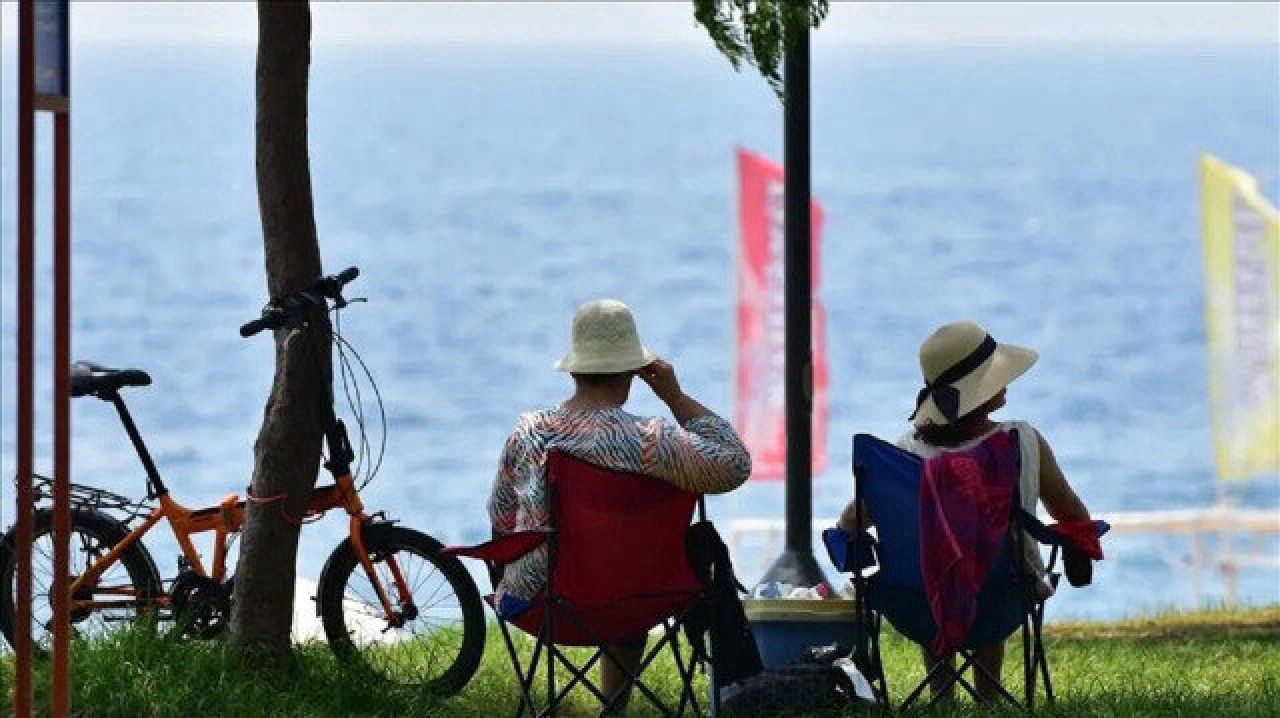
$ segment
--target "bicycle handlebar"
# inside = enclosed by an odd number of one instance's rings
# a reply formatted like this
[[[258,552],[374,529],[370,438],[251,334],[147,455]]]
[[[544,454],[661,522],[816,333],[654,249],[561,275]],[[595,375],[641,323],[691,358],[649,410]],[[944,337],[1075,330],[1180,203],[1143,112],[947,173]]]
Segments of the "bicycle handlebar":
[[[240,335],[244,338],[250,337],[268,328],[266,320],[258,319],[246,323],[241,326],[239,330]]]
[[[326,276],[315,281],[306,291],[317,293],[335,301],[345,304],[341,296],[341,292],[344,286],[359,276],[359,271],[357,267],[349,267],[334,275]]]
[[[286,319],[283,312],[277,311],[273,312],[270,308],[264,310],[264,317],[246,323],[241,326],[239,332],[241,336],[247,338],[257,334],[266,329],[274,329],[283,327]]]
[[[239,331],[241,336],[247,338],[257,334],[266,329],[276,329],[288,327],[301,318],[310,307],[323,303],[325,299],[333,301],[336,308],[343,308],[348,304],[342,295],[343,288],[360,275],[357,267],[349,267],[333,275],[321,277],[304,289],[270,301],[262,311],[261,317],[243,324]]]

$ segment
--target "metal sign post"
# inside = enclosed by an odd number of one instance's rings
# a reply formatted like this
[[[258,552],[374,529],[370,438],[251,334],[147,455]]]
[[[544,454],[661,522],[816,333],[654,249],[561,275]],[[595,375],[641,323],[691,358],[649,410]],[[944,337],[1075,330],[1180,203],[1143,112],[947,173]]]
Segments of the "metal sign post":
[[[31,548],[33,533],[33,490],[34,300],[34,48],[35,9],[33,0],[22,0],[19,6],[19,30],[17,148],[18,173],[16,299],[16,436],[15,544],[13,548],[16,577],[14,638],[15,666],[13,705],[15,718],[28,718],[32,712],[31,664],[32,652],[30,631],[32,595],[31,568]]]
[[[16,543],[14,547],[16,574],[14,717],[25,718],[33,714],[31,682],[32,549],[34,525],[33,486],[35,270],[34,189],[35,114],[42,110],[53,114],[53,382],[53,579],[50,587],[52,610],[51,716],[69,716],[69,655],[70,413],[69,390],[70,344],[70,221],[69,0],[21,0],[19,8],[19,53],[17,311],[17,438]]]

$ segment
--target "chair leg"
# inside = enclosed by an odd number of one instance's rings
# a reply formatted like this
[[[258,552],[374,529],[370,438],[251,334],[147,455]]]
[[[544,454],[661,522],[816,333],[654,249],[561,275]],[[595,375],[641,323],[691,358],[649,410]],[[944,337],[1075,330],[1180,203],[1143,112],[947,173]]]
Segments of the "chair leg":
[[[587,674],[601,658],[602,652],[597,650],[587,662],[582,667],[578,667],[571,663],[561,652],[557,651],[557,656],[562,665],[569,671],[572,677],[560,690],[556,697],[556,703],[559,704],[578,685],[583,685],[605,706],[610,705],[609,700],[597,686],[591,682]]]
[[[1029,712],[1034,710],[1035,692],[1036,658],[1031,639],[1032,626],[1030,617],[1024,615],[1021,632],[1022,636],[1024,692],[1026,707]]]
[[[1043,637],[1042,633],[1044,612],[1044,603],[1042,602],[1036,611],[1033,622],[1034,632],[1033,637],[1035,652],[1044,683],[1046,703],[1053,704],[1055,699],[1048,665],[1047,654],[1043,644]]]
[[[615,696],[611,696],[606,703],[606,708],[611,708],[619,697],[625,694],[628,689],[634,689],[640,692],[663,716],[670,717],[673,713],[640,677],[665,645],[666,641],[665,636],[642,661],[638,670],[634,672],[619,663],[608,650],[602,647],[601,651],[618,665],[626,675],[626,683],[622,691]]]
[[[672,716],[670,709],[662,701],[642,680],[640,676],[644,673],[661,652],[668,642],[668,636],[663,636],[641,663],[637,671],[632,673],[628,668],[622,667],[628,678],[628,684],[639,690],[664,716]]]
[[[988,668],[977,661],[971,656],[970,658],[975,674],[980,673],[986,677],[997,689],[1001,697],[1007,700],[1013,707],[1024,708],[1023,704],[1018,701],[1004,686],[999,676],[995,676]],[[981,702],[988,702],[984,698]],[[972,693],[976,694],[976,689]]]
[[[556,605],[556,599],[548,592],[549,596],[546,603],[545,614],[545,634],[547,638],[546,644],[547,658],[546,662],[547,680],[547,698],[546,715],[554,717],[558,706],[556,700],[555,679],[557,650],[554,641],[554,617]]]
[[[963,650],[959,652],[963,659],[958,667],[952,668],[945,659],[937,661],[930,667],[924,678],[898,708],[899,711],[906,711],[920,696],[936,674],[945,672],[951,686],[959,685],[979,704],[988,705],[992,702],[981,695],[974,684],[965,679],[963,673],[971,667],[976,675],[980,673],[995,685],[1000,695],[1012,705],[1019,708],[1024,707],[1003,685],[999,678],[991,673],[986,667],[976,660],[976,652]],[[934,706],[942,697],[942,693],[937,693],[926,703],[926,707]]]
[[[516,718],[524,717],[526,707],[532,711],[536,710],[531,693],[532,685],[542,646],[540,638],[536,641],[527,674],[521,665],[518,652],[506,622],[500,619],[498,623],[514,670],[517,676],[520,690],[520,700],[515,713]]]
[[[677,669],[677,673],[682,683],[681,688],[680,700],[675,713],[677,717],[684,715],[685,708],[688,703],[688,694],[685,677],[684,664],[679,652],[678,636],[673,635],[669,620],[664,623],[664,630],[667,641],[671,649],[673,660],[676,664]]]
[[[870,622],[872,627],[871,642],[872,647],[871,668],[875,675],[878,686],[878,699],[883,706],[892,709],[887,684],[887,677],[884,671],[883,666],[879,640],[881,625],[880,615],[874,615]]]
[[[547,646],[546,662],[547,700],[547,704],[544,715],[553,718],[557,715],[558,705],[555,680],[556,664],[559,653],[554,645],[549,642]]]
[[[633,671],[622,665],[592,629],[588,626],[570,609],[566,607],[564,613],[575,625],[600,646],[600,652],[622,670],[626,677],[626,686],[636,689],[665,716],[672,716],[671,711],[651,689],[640,679],[640,675],[648,668],[666,645],[668,637],[664,635],[655,645],[642,660],[637,670]],[[608,706],[612,706],[613,701],[611,699]]]
[[[912,691],[908,696],[900,705],[898,711],[904,711],[914,703],[928,686],[933,676],[941,670],[944,666],[944,660],[939,660],[929,667],[924,678]]]
[[[714,665],[714,655],[708,644],[707,654],[705,657],[705,663],[708,680],[708,694],[707,701],[709,718],[719,718],[720,712],[720,688],[717,678]]]
[[[521,682],[520,688],[522,695],[520,708],[516,714],[517,718],[526,715],[526,708],[529,713],[539,713],[538,704],[534,699],[534,681],[538,674],[538,661],[545,658],[543,651],[543,641],[539,638],[538,643],[534,647],[534,654],[529,661],[529,673]]]
[[[675,653],[678,672],[682,681],[682,698],[680,706],[674,714],[652,694],[641,681],[638,674],[630,674],[628,683],[644,693],[664,715],[683,716],[686,705],[693,705],[695,714],[702,715],[692,688],[695,666],[691,663],[685,663],[679,653],[679,642],[674,638],[676,629],[669,624],[665,628],[665,636],[645,660],[640,673],[661,653],[662,642],[668,642]],[[609,651],[602,647],[596,651],[588,661],[580,667],[576,666],[558,649],[551,654],[571,675],[570,680],[560,687],[552,703],[558,707],[575,687],[582,685],[608,710],[620,696],[607,696],[589,679],[588,672],[603,658],[614,659]]]
[[[669,620],[663,624],[681,682],[681,698],[676,712],[676,716],[683,716],[686,705],[691,705],[694,715],[702,715],[693,689],[694,670],[693,660],[691,656],[687,671],[680,651],[679,634],[679,623]]]
[[[696,680],[698,671],[697,659],[692,646],[690,646],[690,652],[682,670],[682,690],[687,693],[689,704],[692,710],[692,714],[698,718],[706,715],[703,706],[700,702],[694,684]],[[673,636],[678,637],[683,625],[677,621],[673,626]],[[708,684],[714,695],[717,688],[712,678],[708,674]],[[677,659],[677,664],[679,667],[681,659],[678,647],[675,652]],[[718,699],[713,702],[718,703]]]
[[[854,654],[855,659],[862,658],[863,665],[858,666],[859,670],[866,668],[868,681],[872,689],[873,696],[879,705],[892,711],[887,685],[887,679],[883,670],[879,638],[881,625],[879,616],[865,602],[865,598],[858,598],[855,611],[860,632]],[[858,596],[864,596],[864,592],[859,592]]]
[[[944,662],[939,663],[949,673],[952,686],[959,685],[979,704],[988,703],[977,691],[975,686],[969,683],[963,676],[965,671],[973,666],[976,673],[978,666],[973,652],[959,651],[964,660],[954,670]],[[933,696],[927,705],[932,706],[941,698],[941,694]]]
[[[539,716],[554,716],[567,695],[578,685],[585,686],[608,710],[630,689],[637,691],[665,717],[683,716],[687,706],[692,706],[694,715],[703,715],[692,685],[696,674],[696,666],[692,658],[687,663],[680,654],[679,621],[665,621],[663,635],[652,648],[643,655],[637,670],[633,671],[619,662],[602,640],[599,648],[588,662],[578,668],[557,648],[548,641],[540,641],[528,673],[527,683],[521,683],[532,688],[539,650],[546,650],[545,661],[547,668],[547,705]],[[674,713],[650,687],[640,678],[665,649],[671,649],[682,684],[680,704]],[[587,674],[594,665],[607,658],[623,670],[626,680],[624,691],[612,696],[605,696],[602,690],[592,682]],[[562,618],[566,618],[593,639],[597,638],[594,634],[569,607],[564,607]],[[557,662],[569,671],[571,676],[558,691],[554,676]],[[546,627],[549,632],[554,626],[549,616]],[[527,702],[532,706],[531,697]]]
[[[536,713],[538,710],[537,705],[533,698],[533,685],[536,675],[536,670],[540,659],[543,655],[543,644],[539,637],[529,664],[527,675],[521,678],[521,688],[522,694],[521,703],[517,710],[517,718],[522,718],[525,714],[525,710]]]

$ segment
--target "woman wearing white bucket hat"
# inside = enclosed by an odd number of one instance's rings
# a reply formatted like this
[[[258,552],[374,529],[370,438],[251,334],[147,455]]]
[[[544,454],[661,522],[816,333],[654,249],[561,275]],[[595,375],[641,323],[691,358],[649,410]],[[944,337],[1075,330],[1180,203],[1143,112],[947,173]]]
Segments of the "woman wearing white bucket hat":
[[[569,350],[554,367],[573,376],[575,392],[557,407],[521,414],[504,448],[488,508],[494,531],[507,532],[543,527],[549,514],[544,467],[547,453],[554,448],[607,469],[649,475],[694,493],[724,493],[746,482],[752,468],[749,454],[730,424],[684,393],[670,364],[658,358],[640,342],[633,315],[624,303],[609,298],[580,305],[574,316]],[[546,552],[541,549],[507,566],[494,595],[500,612],[512,617],[527,609],[547,580]],[[635,376],[639,376],[669,408],[676,421],[635,416],[623,410]],[[608,660],[602,662],[602,681],[605,694],[612,696],[625,681],[626,672]],[[644,642],[638,645],[609,647],[631,673],[638,671]]]
[[[1034,514],[1038,503],[1043,503],[1048,513],[1057,521],[1088,520],[1088,510],[1069,485],[1048,443],[1032,425],[1025,421],[994,421],[990,415],[1005,405],[1007,387],[1035,364],[1039,356],[1033,350],[997,342],[979,325],[970,321],[958,321],[938,327],[920,346],[919,360],[924,382],[909,418],[914,427],[896,441],[899,447],[928,459],[947,451],[963,451],[974,447],[998,431],[1017,430],[1021,460],[1018,481],[1022,508]],[[999,676],[1005,647],[1002,642],[978,648],[976,658],[993,676]],[[1044,567],[1035,540],[1027,540],[1025,562],[1043,577]],[[993,697],[999,690],[979,671],[975,671],[977,691],[984,696]],[[840,520],[842,528],[853,530],[855,504],[850,502]],[[941,660],[950,660],[954,670],[954,657],[934,656],[923,646],[926,668]],[[949,695],[955,684],[939,680],[934,692]],[[1046,597],[1054,591],[1048,581],[1042,581],[1042,594]]]

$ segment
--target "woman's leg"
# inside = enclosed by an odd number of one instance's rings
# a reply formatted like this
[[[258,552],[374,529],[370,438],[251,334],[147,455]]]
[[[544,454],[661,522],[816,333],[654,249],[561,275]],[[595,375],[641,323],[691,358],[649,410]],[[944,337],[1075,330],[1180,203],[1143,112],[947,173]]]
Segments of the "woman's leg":
[[[973,671],[975,678],[975,686],[980,696],[988,700],[995,700],[999,694],[998,687],[1000,683],[1005,644],[1001,641],[978,648],[975,654],[976,663],[980,664],[996,681],[992,682],[985,673],[976,669]]]
[[[934,654],[925,646],[920,646],[926,672],[930,671],[940,660],[951,670],[940,669],[931,676],[929,683],[932,695],[937,699],[944,701],[952,699],[954,694],[954,682],[951,677],[956,669],[955,655],[938,656]]]
[[[974,685],[980,696],[991,701],[999,695],[998,687],[1001,675],[1004,653],[1004,641],[979,647],[975,653],[975,662],[981,664],[997,681],[993,683],[981,670],[973,669]],[[950,700],[954,694],[954,682],[950,680],[951,673],[940,669],[930,680],[930,688],[933,695],[941,700]],[[923,646],[921,648],[926,670],[930,668],[940,659]],[[956,657],[952,654],[941,659],[954,671]]]
[[[644,653],[647,636],[634,642],[607,646],[609,650],[617,659],[617,663],[607,657],[600,659],[602,691],[610,699],[622,693],[621,699],[613,705],[619,710],[625,707],[630,697],[629,690],[623,690],[628,684],[628,675],[634,675],[639,669]]]

